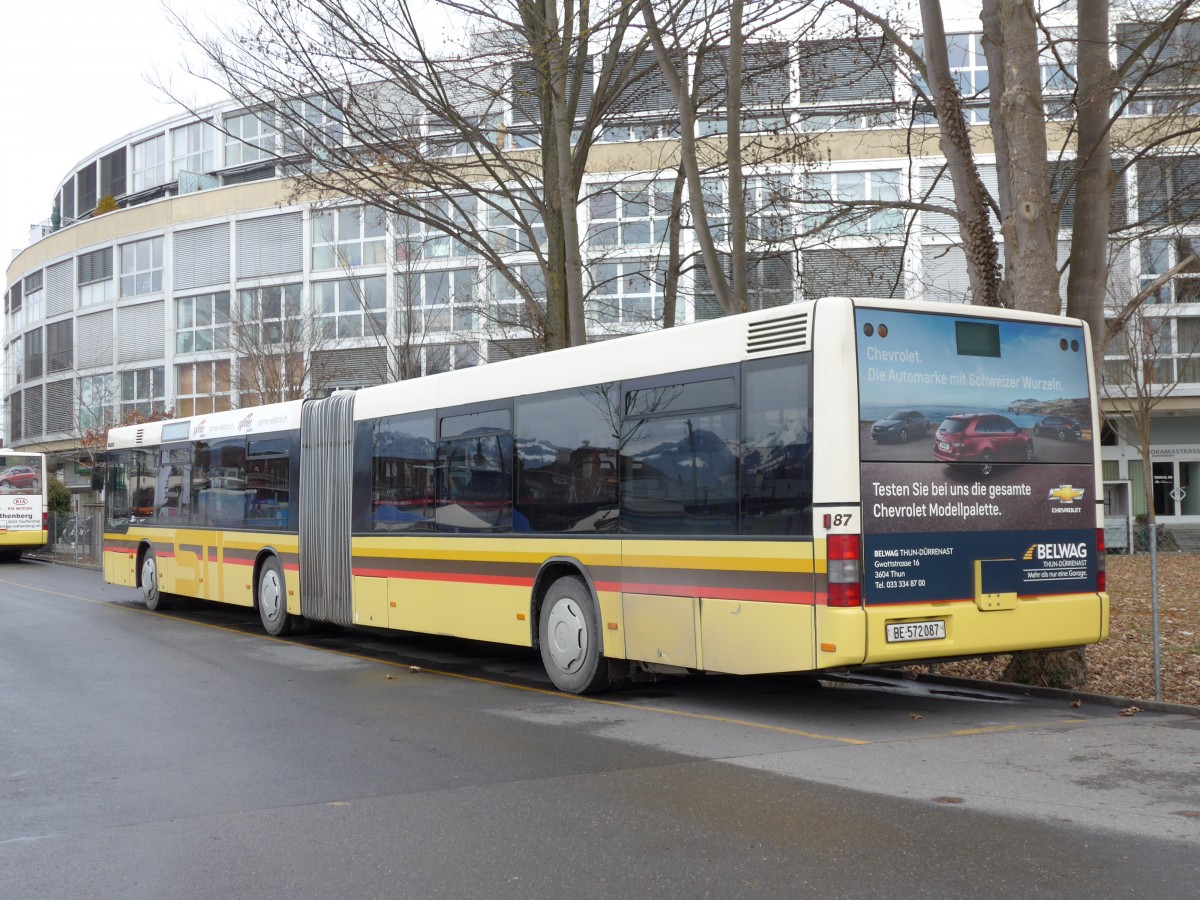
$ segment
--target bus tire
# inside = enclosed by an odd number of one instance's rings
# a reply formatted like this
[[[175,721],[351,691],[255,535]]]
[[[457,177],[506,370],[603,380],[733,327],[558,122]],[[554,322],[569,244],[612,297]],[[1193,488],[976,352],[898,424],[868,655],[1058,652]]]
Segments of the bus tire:
[[[283,573],[276,558],[270,556],[263,564],[260,570],[255,600],[264,629],[271,636],[282,636],[290,633],[293,629],[293,617],[288,614],[286,607],[286,584]]]
[[[565,692],[581,694],[598,691],[608,686],[608,669],[601,652],[602,639],[597,606],[586,584],[578,576],[563,576],[551,584],[542,601],[539,617],[539,647],[545,670],[557,688]]]
[[[140,586],[144,604],[150,611],[158,611],[170,608],[171,604],[167,596],[161,589],[156,556],[153,548],[148,548],[143,556],[140,573]]]

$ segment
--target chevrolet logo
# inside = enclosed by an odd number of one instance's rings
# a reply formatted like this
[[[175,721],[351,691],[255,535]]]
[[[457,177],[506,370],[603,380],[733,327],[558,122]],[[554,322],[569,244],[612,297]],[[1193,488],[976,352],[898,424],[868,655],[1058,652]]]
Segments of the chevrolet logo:
[[[1049,490],[1047,500],[1052,500],[1057,499],[1060,503],[1067,504],[1083,498],[1086,490],[1076,488],[1070,485],[1061,485],[1056,488]]]

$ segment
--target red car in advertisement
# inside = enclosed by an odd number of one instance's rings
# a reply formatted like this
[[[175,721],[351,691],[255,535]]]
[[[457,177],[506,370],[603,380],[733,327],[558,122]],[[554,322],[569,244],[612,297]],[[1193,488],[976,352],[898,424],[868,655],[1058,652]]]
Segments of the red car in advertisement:
[[[936,431],[933,456],[940,461],[951,463],[971,462],[979,464],[981,473],[985,477],[991,475],[996,462],[1031,462],[1034,455],[1033,439],[1006,416],[990,413],[977,414],[959,414],[946,417]]]
[[[33,468],[28,466],[16,465],[0,471],[0,488],[27,490],[36,490],[40,485],[40,474]]]

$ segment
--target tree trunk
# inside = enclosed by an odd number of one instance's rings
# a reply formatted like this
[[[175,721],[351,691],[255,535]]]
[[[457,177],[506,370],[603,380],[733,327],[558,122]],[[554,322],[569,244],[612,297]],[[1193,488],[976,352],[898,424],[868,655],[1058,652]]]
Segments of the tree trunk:
[[[1112,172],[1109,133],[1110,110],[1113,93],[1113,76],[1108,55],[1108,35],[1109,21],[1107,0],[1096,0],[1086,5],[1086,14],[1081,4],[1078,19],[1078,88],[1076,101],[1078,136],[1078,169],[1076,185],[1075,218],[1071,244],[1070,270],[1067,291],[1067,314],[1088,321],[1092,335],[1098,376],[1104,355],[1105,324],[1104,313],[1108,271],[1108,234],[1115,177]]]
[[[998,252],[994,234],[988,215],[987,193],[975,163],[969,132],[964,116],[962,98],[951,76],[939,0],[922,0],[920,5],[925,38],[926,76],[935,106],[939,127],[939,145],[945,158],[954,188],[957,213],[973,299],[977,305],[1000,306],[998,289],[1000,279]]]
[[[686,178],[694,232],[716,301],[725,314],[739,312],[738,306],[729,289],[706,215],[695,135],[695,111],[686,85],[676,65],[680,61],[666,46],[650,0],[642,0],[643,19],[662,74],[669,86],[678,108],[680,124],[680,162]]]
[[[1000,122],[992,122],[993,130],[1003,131],[1008,157],[1007,171],[998,172],[999,179],[1008,181],[1012,207],[1002,222],[1007,257],[1011,262],[1004,274],[1015,307],[1058,316],[1063,311],[1058,289],[1057,258],[1057,215],[1050,200],[1045,119],[1042,100],[1038,54],[1038,35],[1029,0],[996,0],[1004,74]]]
[[[743,0],[731,0],[730,11],[731,18],[726,86],[726,168],[728,175],[728,198],[730,258],[730,299],[732,312],[747,311],[746,202],[742,169],[741,114],[743,42],[742,25]]]

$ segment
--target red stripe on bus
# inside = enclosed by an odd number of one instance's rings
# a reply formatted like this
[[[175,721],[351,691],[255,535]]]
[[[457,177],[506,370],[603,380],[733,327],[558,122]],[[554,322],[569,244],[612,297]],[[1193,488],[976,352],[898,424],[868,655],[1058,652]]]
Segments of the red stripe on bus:
[[[802,592],[714,587],[679,586],[659,583],[651,584],[622,583],[614,587],[602,587],[597,585],[598,589],[655,595],[674,596],[696,596],[713,599],[742,600],[804,605],[813,605],[817,596],[809,592]]]
[[[388,569],[376,569],[355,567],[351,573],[356,576],[391,578],[411,580],[421,580],[505,586],[533,587],[533,579],[519,576],[495,576],[394,570]]]

